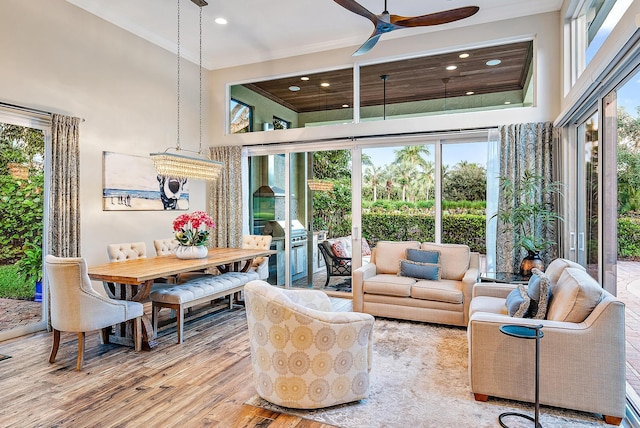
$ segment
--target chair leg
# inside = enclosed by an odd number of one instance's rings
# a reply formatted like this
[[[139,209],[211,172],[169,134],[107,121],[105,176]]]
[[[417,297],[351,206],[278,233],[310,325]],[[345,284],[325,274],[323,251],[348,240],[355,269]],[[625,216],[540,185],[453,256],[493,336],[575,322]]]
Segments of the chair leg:
[[[142,350],[142,321],[141,317],[138,317],[134,319],[134,330],[133,334],[134,340],[134,348],[136,352],[138,352]],[[154,330],[155,332],[155,327]]]
[[[111,327],[107,327],[102,329],[101,330],[101,334],[102,344],[108,344],[109,342],[109,336],[111,331]]]
[[[176,325],[177,333],[177,343],[179,344],[183,343],[182,332],[183,334],[184,322],[184,314],[181,304],[180,307],[177,311],[176,309],[177,327]]]
[[[328,270],[327,269],[327,273],[326,280],[324,286],[325,289],[328,285],[330,280],[330,274]]]
[[[53,363],[57,354],[58,348],[59,350],[60,338],[60,331],[55,329],[53,329],[53,342],[49,360],[50,363]]]
[[[77,367],[77,371],[80,371],[82,367],[84,354],[85,338],[85,333],[83,332],[79,332],[78,335],[78,348]]]

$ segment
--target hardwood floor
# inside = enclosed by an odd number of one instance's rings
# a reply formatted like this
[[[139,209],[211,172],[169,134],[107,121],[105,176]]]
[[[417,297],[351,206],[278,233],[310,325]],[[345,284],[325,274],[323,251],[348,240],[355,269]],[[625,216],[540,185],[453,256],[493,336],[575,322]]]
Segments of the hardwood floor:
[[[255,394],[253,383],[244,307],[235,306],[233,310],[194,311],[186,319],[183,345],[176,344],[175,323],[158,332],[158,346],[151,351],[134,352],[130,347],[98,344],[98,331],[87,334],[84,365],[81,372],[75,371],[77,346],[76,333],[62,333],[60,347],[55,364],[47,363],[53,334],[42,332],[0,343],[0,354],[12,356],[0,362],[0,388],[3,397],[0,409],[0,427],[164,427],[181,426],[196,427],[327,428],[327,425],[243,404]],[[335,310],[351,310],[351,300],[332,298]]]

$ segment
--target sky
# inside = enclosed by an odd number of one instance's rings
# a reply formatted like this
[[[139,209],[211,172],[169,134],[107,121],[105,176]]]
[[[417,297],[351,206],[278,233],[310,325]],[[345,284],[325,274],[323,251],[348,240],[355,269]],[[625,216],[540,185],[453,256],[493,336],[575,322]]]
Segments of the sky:
[[[447,144],[443,145],[443,165],[453,166],[461,161],[466,161],[469,163],[476,163],[486,167],[487,149],[486,144],[470,143],[462,144]],[[388,165],[392,164],[395,158],[395,151],[402,149],[402,146],[392,147],[363,149],[363,153],[369,155],[374,165],[379,166]],[[435,159],[433,151],[433,146],[431,146],[431,156],[429,160],[435,163]]]

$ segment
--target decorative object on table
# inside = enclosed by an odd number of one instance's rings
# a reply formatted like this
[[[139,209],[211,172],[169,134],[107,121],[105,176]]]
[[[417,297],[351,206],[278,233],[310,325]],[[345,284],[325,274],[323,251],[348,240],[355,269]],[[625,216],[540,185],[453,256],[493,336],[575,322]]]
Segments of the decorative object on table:
[[[206,213],[202,211],[194,211],[196,212],[182,214],[175,219],[173,223],[173,229],[175,233],[175,238],[179,243],[176,253],[177,257],[183,259],[203,258],[207,256],[208,250],[206,246],[210,234],[209,230],[216,227],[214,220]]]
[[[495,214],[501,222],[508,226],[506,231],[514,234],[513,248],[526,250],[527,254],[522,260],[520,268],[520,275],[529,277],[533,268],[544,270],[544,264],[540,256],[541,252],[556,244],[556,243],[545,238],[542,229],[551,228],[557,220],[562,220],[561,216],[555,212],[552,201],[555,194],[561,194],[562,184],[558,182],[545,184],[542,176],[534,173],[529,170],[525,170],[522,179],[515,181],[504,176],[500,176],[500,191],[503,199],[512,202]]]
[[[103,211],[115,211],[184,210],[189,209],[189,187],[187,179],[170,176],[158,175],[151,161],[146,157],[110,152],[103,152]]]
[[[217,179],[223,165],[221,162],[211,160],[202,150],[202,7],[208,4],[205,0],[191,0],[200,8],[199,13],[200,18],[199,35],[199,93],[200,97],[199,102],[200,121],[199,130],[199,150],[196,152],[197,156],[187,156],[181,153],[180,140],[180,23],[180,0],[177,0],[177,109],[177,143],[175,149],[176,153],[169,153],[167,148],[164,152],[154,153],[150,154],[151,159],[159,175],[165,175],[179,177],[184,179],[189,178],[209,180],[213,181]]]
[[[34,302],[42,302],[42,284],[43,262],[43,256],[41,246],[31,243],[26,243],[24,247],[25,256],[17,262],[18,274],[23,277],[28,284],[35,284],[35,291]]]

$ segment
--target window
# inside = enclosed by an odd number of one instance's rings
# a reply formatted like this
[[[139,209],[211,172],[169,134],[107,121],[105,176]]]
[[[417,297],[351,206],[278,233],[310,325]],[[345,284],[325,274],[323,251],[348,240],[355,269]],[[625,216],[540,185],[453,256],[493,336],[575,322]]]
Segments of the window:
[[[279,130],[286,129],[290,129],[291,127],[291,122],[280,118],[276,116],[273,116],[273,125],[274,129]]]

